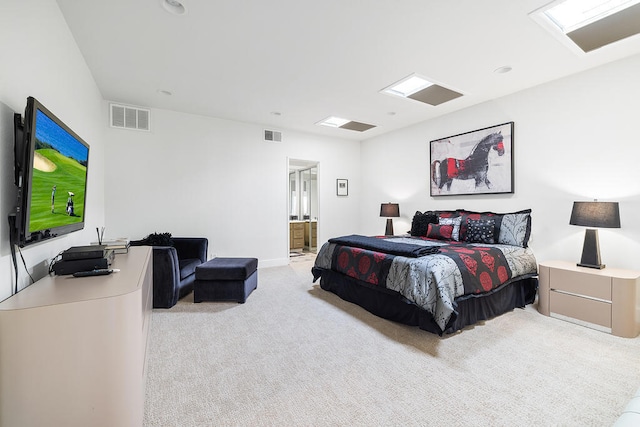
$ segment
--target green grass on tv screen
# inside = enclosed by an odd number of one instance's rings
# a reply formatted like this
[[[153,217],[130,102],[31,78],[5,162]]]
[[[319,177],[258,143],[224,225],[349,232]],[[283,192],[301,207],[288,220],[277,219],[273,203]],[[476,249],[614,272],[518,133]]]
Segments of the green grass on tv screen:
[[[81,222],[84,218],[85,192],[87,168],[76,160],[65,156],[53,149],[38,149],[35,154],[31,196],[31,204],[29,226],[29,231],[33,232]],[[74,211],[72,216],[67,213],[67,201],[69,197],[69,192],[73,193],[73,201]],[[54,185],[56,187],[53,207],[52,205],[52,194]]]

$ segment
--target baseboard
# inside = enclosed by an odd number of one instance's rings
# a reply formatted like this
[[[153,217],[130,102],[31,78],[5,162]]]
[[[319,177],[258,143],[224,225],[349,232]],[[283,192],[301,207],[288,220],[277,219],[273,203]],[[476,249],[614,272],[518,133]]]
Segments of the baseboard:
[[[288,257],[286,258],[281,258],[265,260],[259,260],[258,264],[258,268],[265,268],[283,266],[287,266],[289,263],[289,259]]]

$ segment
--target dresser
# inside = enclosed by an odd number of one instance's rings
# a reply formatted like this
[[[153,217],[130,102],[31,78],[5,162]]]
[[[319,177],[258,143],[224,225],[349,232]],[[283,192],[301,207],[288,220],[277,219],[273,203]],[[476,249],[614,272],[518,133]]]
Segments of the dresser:
[[[538,311],[544,315],[558,318],[613,334],[617,336],[632,338],[640,334],[640,271],[607,268],[600,270],[578,266],[574,263],[562,261],[548,261],[539,264],[539,298]]]
[[[121,270],[110,275],[79,278],[68,276],[47,276],[0,303],[0,427],[61,426],[69,427],[102,426],[142,426],[144,410],[145,374],[148,335],[152,309],[152,268],[151,247],[131,247],[128,254],[116,255],[112,267]]]
[[[289,243],[290,250],[303,249],[305,244],[305,221],[290,221],[290,228],[289,232],[290,236],[290,245]]]

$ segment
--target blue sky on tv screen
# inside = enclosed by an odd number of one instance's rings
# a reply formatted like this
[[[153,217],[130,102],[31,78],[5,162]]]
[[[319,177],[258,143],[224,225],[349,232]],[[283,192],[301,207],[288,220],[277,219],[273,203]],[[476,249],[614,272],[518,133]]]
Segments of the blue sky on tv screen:
[[[63,155],[73,158],[79,161],[87,161],[89,149],[56,123],[44,113],[38,109],[36,115],[36,138],[52,146]]]

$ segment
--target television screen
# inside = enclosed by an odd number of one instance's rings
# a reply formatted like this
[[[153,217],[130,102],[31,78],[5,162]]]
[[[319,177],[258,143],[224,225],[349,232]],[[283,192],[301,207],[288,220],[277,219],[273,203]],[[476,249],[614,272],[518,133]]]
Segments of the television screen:
[[[23,212],[22,221],[18,222],[22,245],[28,243],[82,229],[84,225],[85,203],[89,147],[84,141],[34,98],[29,97],[25,113],[24,136],[23,180],[20,205]]]

